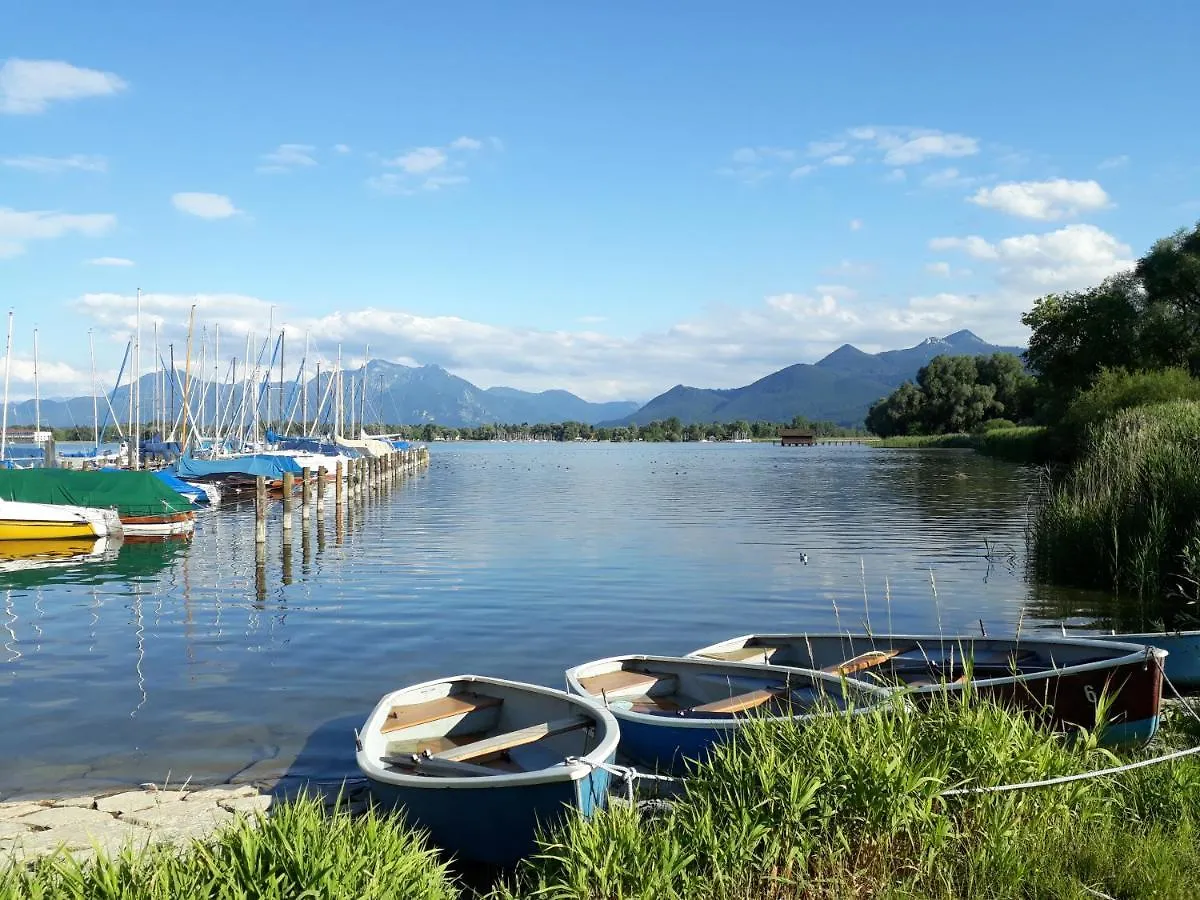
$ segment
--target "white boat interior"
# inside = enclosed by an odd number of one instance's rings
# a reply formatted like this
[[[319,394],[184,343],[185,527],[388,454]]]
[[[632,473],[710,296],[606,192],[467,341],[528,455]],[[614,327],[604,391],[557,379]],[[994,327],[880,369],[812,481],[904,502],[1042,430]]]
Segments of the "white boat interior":
[[[835,675],[917,687],[939,683],[1014,677],[1079,665],[1111,661],[1141,650],[1135,645],[1080,639],[1065,639],[1038,637],[998,638],[955,636],[761,634],[743,636],[696,650],[691,656],[715,660],[736,661],[811,668]]]
[[[604,714],[584,701],[556,692],[499,680],[462,676],[396,691],[382,698],[360,738],[366,758],[391,771],[430,777],[490,776],[529,772],[565,766],[566,756],[582,757],[592,752],[606,739],[615,747],[616,735],[607,735],[598,718]]]
[[[645,656],[630,656],[598,661],[568,670],[568,683],[614,710],[685,718],[720,719],[750,715],[789,716],[839,709],[883,699],[887,693],[827,674],[799,669],[764,668],[760,665],[713,662],[696,659]]]

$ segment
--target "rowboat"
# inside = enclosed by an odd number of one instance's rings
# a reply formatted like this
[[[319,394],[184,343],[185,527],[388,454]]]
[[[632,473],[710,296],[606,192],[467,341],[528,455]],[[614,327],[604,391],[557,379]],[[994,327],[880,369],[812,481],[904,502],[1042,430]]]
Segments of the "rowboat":
[[[749,634],[696,650],[690,656],[718,660],[747,660],[783,666],[808,666],[833,674],[889,685],[906,685],[907,695],[916,700],[972,687],[980,696],[1029,712],[1055,730],[1097,729],[1097,703],[1106,691],[1112,697],[1101,739],[1104,744],[1117,745],[1146,742],[1156,733],[1159,724],[1164,650],[1138,644],[1090,639],[1026,636],[1010,639],[972,636],[808,634]]]
[[[113,510],[69,505],[16,501],[0,499],[0,540],[13,540],[90,539],[122,534],[122,527],[117,513]]]
[[[465,858],[496,864],[509,864],[534,850],[537,827],[555,822],[571,807],[586,816],[605,805],[610,772],[601,767],[614,761],[619,735],[614,716],[590,702],[549,688],[482,676],[459,675],[404,688],[385,695],[369,716],[357,740],[357,766],[370,782],[372,795],[381,805],[402,808],[412,824],[429,830],[434,843]]]
[[[622,753],[639,763],[658,770],[680,771],[685,761],[702,759],[713,745],[728,739],[751,717],[800,720],[838,710],[862,712],[872,704],[889,699],[892,690],[805,669],[661,656],[633,655],[603,659],[571,668],[566,673],[568,691],[600,701],[620,723]]]
[[[1169,663],[1164,663],[1164,672],[1174,686],[1182,690],[1200,690],[1200,630],[1157,632],[1086,635],[1088,639],[1125,643],[1147,645],[1159,648],[1169,653]]]

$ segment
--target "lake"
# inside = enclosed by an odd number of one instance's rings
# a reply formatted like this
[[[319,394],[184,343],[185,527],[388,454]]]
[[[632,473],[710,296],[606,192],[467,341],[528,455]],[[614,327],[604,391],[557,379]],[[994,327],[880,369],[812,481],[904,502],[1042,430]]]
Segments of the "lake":
[[[0,574],[1,797],[32,792],[60,793],[145,782],[260,780],[283,775],[334,779],[354,773],[352,731],[386,690],[441,675],[474,672],[562,686],[566,666],[627,651],[676,654],[746,631],[862,629],[909,631],[1009,631],[1037,610],[1072,609],[1077,600],[1028,585],[1024,575],[1024,528],[1037,473],[963,451],[883,451],[860,446],[786,448],[765,444],[434,444],[430,467],[378,498],[350,505],[339,528],[330,497],[324,519],[283,546],[279,507],[272,514],[264,565],[256,565],[252,508],[228,508],[201,514],[191,542],[126,545],[102,560]]]

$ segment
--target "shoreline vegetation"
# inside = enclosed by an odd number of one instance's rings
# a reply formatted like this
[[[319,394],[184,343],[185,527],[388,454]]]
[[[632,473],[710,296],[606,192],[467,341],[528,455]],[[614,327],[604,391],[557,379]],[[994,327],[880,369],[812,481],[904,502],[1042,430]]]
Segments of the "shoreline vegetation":
[[[619,803],[588,821],[576,816],[542,839],[540,852],[511,871],[463,879],[399,818],[373,811],[361,816],[326,812],[314,799],[283,805],[256,826],[244,823],[180,852],[167,848],[80,863],[61,855],[0,875],[0,900],[31,900],[45,897],[149,900],[227,896],[259,897],[462,898],[696,898],[971,898],[1025,896],[1076,898],[1098,890],[1110,896],[1190,897],[1200,872],[1200,760],[1193,756],[1109,777],[1013,792],[944,797],[946,789],[1014,783],[1089,771],[1194,745],[1200,737],[1196,721],[1175,707],[1150,747],[1117,755],[1098,747],[1094,735],[1056,736],[967,692],[921,711],[907,704],[885,705],[858,716],[824,716],[803,723],[755,722],[691,771],[681,795],[650,813]]]

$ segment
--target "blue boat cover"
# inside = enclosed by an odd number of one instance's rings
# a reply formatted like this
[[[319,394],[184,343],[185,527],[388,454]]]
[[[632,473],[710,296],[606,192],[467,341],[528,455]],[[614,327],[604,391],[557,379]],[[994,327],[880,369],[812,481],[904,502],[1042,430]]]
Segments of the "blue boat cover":
[[[250,477],[261,475],[270,480],[280,480],[285,472],[302,473],[302,468],[291,456],[258,454],[248,454],[234,457],[210,460],[197,459],[188,455],[181,457],[175,464],[175,473],[183,479],[227,475],[242,475]]]
[[[169,487],[184,496],[191,498],[195,497],[207,502],[207,495],[203,489],[194,486],[184,481],[168,470],[164,469],[155,471],[154,474]]]
[[[317,438],[290,437],[277,434],[269,429],[266,433],[267,442],[275,444],[280,448],[304,453],[335,456],[341,453],[345,454],[345,450],[330,442],[323,441]]]

